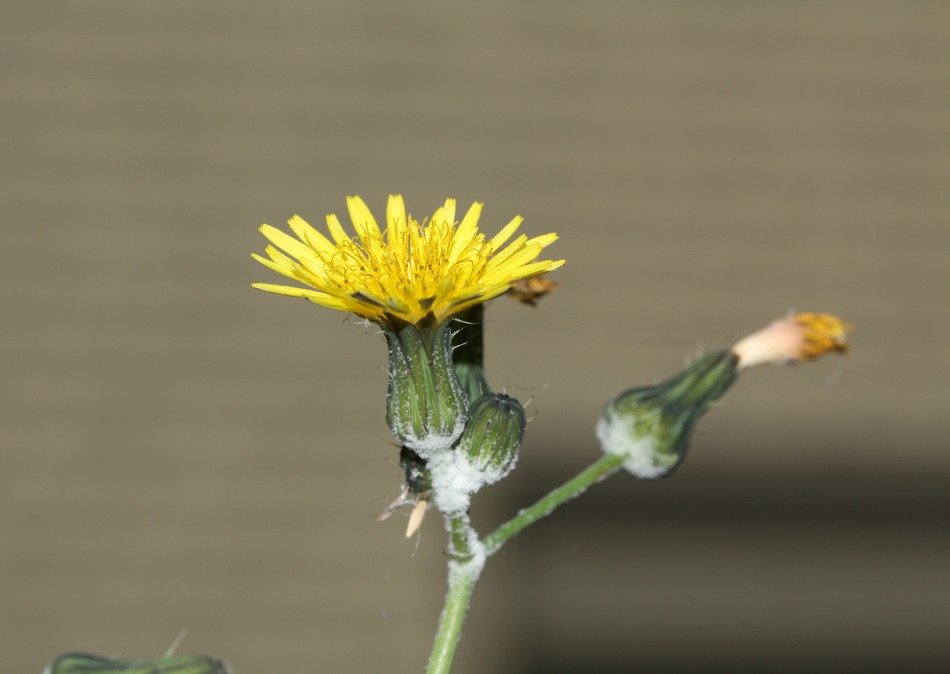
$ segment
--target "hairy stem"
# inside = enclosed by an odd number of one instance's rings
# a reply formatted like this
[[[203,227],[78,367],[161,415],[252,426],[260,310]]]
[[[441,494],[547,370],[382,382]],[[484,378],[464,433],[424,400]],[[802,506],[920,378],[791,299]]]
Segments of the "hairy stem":
[[[426,672],[430,674],[448,674],[450,670],[473,589],[484,563],[485,557],[477,538],[472,529],[467,515],[446,515],[450,533],[450,553],[452,557],[448,564],[448,583],[449,587]]]
[[[517,515],[479,542],[467,515],[446,515],[450,544],[448,570],[448,590],[426,672],[430,674],[449,674],[472,593],[486,558],[498,550],[509,539],[530,525],[554,511],[560,505],[586,491],[589,487],[614,473],[623,462],[624,457],[607,453],[577,475],[553,490],[534,504],[520,511]]]
[[[611,454],[606,454],[574,477],[550,492],[532,505],[522,510],[513,518],[485,537],[483,543],[487,556],[495,553],[508,540],[530,525],[554,511],[557,507],[581,494],[594,484],[604,479],[616,471],[624,461],[624,457]]]

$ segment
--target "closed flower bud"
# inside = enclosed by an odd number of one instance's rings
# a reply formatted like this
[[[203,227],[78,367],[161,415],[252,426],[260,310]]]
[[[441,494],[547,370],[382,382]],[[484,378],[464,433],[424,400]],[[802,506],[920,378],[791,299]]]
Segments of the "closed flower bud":
[[[526,424],[524,409],[518,400],[503,394],[489,394],[481,397],[473,403],[469,410],[469,421],[457,445],[457,451],[464,455],[471,466],[484,475],[484,484],[492,484],[508,475],[516,463]]]
[[[135,661],[117,660],[81,653],[68,653],[58,657],[46,667],[43,674],[152,674],[159,672],[170,674],[231,674],[230,668],[222,661],[205,656],[172,656],[144,661]]]
[[[505,477],[515,467],[526,424],[523,407],[517,400],[503,394],[486,394],[477,399],[470,407],[467,425],[454,450],[436,455],[427,465],[430,472],[435,502],[441,512],[450,515],[461,515],[468,510],[471,496],[484,486],[495,483]]]
[[[389,351],[389,386],[387,396],[387,422],[394,435],[401,444],[413,450],[424,459],[451,448],[465,426],[467,398],[459,383],[452,363],[451,332],[447,322],[432,328],[421,328],[411,325],[404,326],[397,331],[385,330]]]
[[[605,452],[625,457],[624,468],[635,476],[648,479],[664,477],[670,474],[685,457],[695,422],[729,389],[737,376],[738,359],[733,352],[726,351],[708,355],[689,366],[673,378],[654,386],[640,387],[628,390],[607,404],[597,426],[597,436]]]

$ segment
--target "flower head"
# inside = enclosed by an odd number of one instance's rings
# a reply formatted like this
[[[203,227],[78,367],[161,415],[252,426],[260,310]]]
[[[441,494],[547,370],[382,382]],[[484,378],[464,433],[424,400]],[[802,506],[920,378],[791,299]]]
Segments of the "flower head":
[[[767,327],[741,340],[730,349],[710,354],[698,360],[673,377],[658,384],[630,389],[608,402],[596,428],[597,436],[605,452],[623,457],[623,467],[639,478],[655,478],[669,476],[685,458],[696,422],[731,388],[742,369],[763,363],[796,363],[814,359],[830,352],[844,352],[847,348],[846,334],[852,327],[831,314],[801,313],[774,321]]]
[[[832,352],[844,353],[848,350],[847,335],[854,327],[834,315],[823,313],[799,313],[775,320],[766,327],[746,337],[733,346],[732,351],[739,357],[739,367],[744,368],[767,363],[796,363],[811,360]]]
[[[518,215],[490,240],[477,228],[483,204],[474,202],[460,221],[456,222],[456,201],[450,198],[425,222],[407,214],[402,196],[389,195],[385,230],[381,230],[368,207],[358,195],[346,198],[351,221],[357,237],[350,237],[333,213],[326,218],[329,239],[297,215],[287,221],[296,238],[265,224],[259,230],[272,243],[265,248],[268,257],[252,255],[261,264],[310,288],[259,283],[252,286],[269,292],[303,298],[324,306],[353,313],[389,327],[434,320],[437,324],[457,313],[505,293],[515,280],[531,277],[560,267],[565,260],[536,260],[543,249],[558,238],[553,233],[531,238],[521,235],[509,242],[523,220]]]

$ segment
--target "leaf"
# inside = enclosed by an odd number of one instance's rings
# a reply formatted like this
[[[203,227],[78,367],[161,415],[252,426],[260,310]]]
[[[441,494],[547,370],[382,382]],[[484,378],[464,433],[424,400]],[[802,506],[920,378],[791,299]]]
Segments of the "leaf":
[[[44,674],[232,674],[228,665],[223,661],[206,656],[173,656],[141,661],[116,660],[94,655],[81,653],[67,653],[57,657],[44,669]]]

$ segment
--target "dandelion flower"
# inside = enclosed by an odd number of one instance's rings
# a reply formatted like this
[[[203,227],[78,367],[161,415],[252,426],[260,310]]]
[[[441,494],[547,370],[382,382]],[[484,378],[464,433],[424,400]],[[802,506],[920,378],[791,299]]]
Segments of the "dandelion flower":
[[[548,272],[561,266],[565,260],[537,260],[542,250],[558,238],[554,232],[531,238],[523,234],[511,240],[523,220],[518,215],[490,239],[477,229],[483,204],[474,202],[460,221],[456,221],[456,201],[450,198],[427,220],[420,222],[407,213],[402,196],[389,195],[385,229],[381,229],[364,201],[358,195],[346,198],[355,237],[350,237],[335,214],[326,216],[328,238],[297,215],[287,221],[296,238],[265,223],[259,230],[271,243],[265,249],[267,256],[252,255],[258,262],[284,276],[309,287],[254,283],[253,287],[272,293],[308,299],[316,304],[352,313],[392,328],[429,322],[442,323],[449,317],[507,292],[513,282]]]

